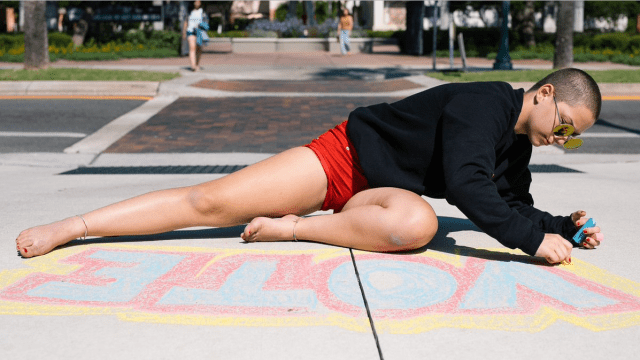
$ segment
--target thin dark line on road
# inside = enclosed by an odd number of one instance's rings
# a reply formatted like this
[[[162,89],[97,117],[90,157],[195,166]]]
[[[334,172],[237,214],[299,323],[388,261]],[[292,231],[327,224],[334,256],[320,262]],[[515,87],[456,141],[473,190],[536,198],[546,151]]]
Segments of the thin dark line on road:
[[[618,125],[602,119],[598,119],[596,123],[598,125],[604,126],[621,130],[639,135],[640,135],[640,130],[633,129],[625,126]]]
[[[349,250],[357,279],[365,306],[368,318],[370,323],[377,348],[379,354],[380,360],[384,360],[383,356],[374,323],[366,297],[360,278],[355,259],[353,253],[353,249],[350,248]]]

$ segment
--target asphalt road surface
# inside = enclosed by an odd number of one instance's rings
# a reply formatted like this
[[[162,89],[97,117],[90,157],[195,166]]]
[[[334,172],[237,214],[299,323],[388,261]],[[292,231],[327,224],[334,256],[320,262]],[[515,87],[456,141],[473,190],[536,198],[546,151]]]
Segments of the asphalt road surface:
[[[145,101],[133,100],[36,99],[12,100],[0,100],[0,153],[35,152],[61,152],[67,147],[96,131],[111,121],[143,104]],[[640,154],[640,101],[604,101],[599,121],[588,131],[583,136],[585,143],[576,153],[611,154]]]
[[[125,114],[143,104],[144,100],[96,100],[74,99],[1,99],[0,104],[0,153],[37,152],[61,152],[78,141],[96,131],[118,117]]]

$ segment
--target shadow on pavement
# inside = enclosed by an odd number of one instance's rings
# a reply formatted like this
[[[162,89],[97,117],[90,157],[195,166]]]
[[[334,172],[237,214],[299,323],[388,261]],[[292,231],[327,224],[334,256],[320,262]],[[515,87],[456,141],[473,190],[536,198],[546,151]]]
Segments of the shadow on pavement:
[[[244,230],[245,225],[232,226],[233,227],[192,230],[179,230],[156,234],[146,235],[121,236],[92,238],[85,240],[74,240],[59,248],[72,246],[94,244],[116,243],[139,242],[166,240],[210,239],[237,237]]]
[[[424,73],[424,70],[413,70],[409,71],[404,69],[394,68],[378,68],[374,69],[366,68],[333,68],[331,69],[324,69],[314,74],[314,76],[319,80],[334,80],[338,79],[361,80],[381,80],[397,78],[410,76]]]
[[[457,245],[455,239],[448,236],[451,232],[466,231],[473,231],[482,232],[472,222],[466,219],[447,217],[438,217],[439,229],[434,238],[427,246],[411,251],[393,253],[397,255],[411,255],[418,254],[428,251],[435,251],[468,257],[472,257],[495,261],[516,262],[549,266],[546,261],[526,255],[521,255],[504,252],[473,248],[465,246]],[[177,230],[159,234],[127,236],[101,237],[84,240],[74,240],[58,248],[59,249],[74,246],[93,244],[140,242],[168,240],[209,239],[238,237],[246,225],[238,225],[233,227],[190,230]]]
[[[423,247],[412,251],[400,253],[409,255],[422,253],[428,250],[442,252],[454,255],[458,255],[477,258],[494,261],[511,262],[516,262],[548,266],[552,266],[543,259],[533,257],[526,255],[513,254],[504,252],[473,248],[468,246],[456,245],[456,240],[448,236],[451,233],[461,231],[472,231],[483,232],[468,219],[448,217],[438,217],[439,227],[438,231],[430,243]]]

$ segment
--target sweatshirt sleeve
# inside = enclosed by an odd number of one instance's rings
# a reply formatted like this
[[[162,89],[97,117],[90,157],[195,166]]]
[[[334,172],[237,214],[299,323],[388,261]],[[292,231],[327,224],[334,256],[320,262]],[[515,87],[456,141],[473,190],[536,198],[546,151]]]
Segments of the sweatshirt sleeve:
[[[533,225],[538,229],[545,233],[553,233],[561,235],[568,240],[575,235],[576,231],[575,227],[572,222],[570,216],[554,216],[548,212],[542,211],[534,207],[534,200],[530,193],[531,175],[526,163],[520,165],[518,178],[510,179],[511,187],[507,190],[502,192],[501,196],[506,202],[510,208],[515,209],[519,213],[532,221]],[[578,245],[572,242],[574,246]]]
[[[442,121],[442,132],[443,168],[446,187],[445,195],[448,202],[456,206],[475,224],[482,230],[508,248],[519,248],[529,255],[534,255],[544,237],[544,233],[531,220],[509,205],[500,195],[496,186],[492,180],[493,172],[496,161],[495,146],[508,130],[510,119],[518,114],[512,107],[505,106],[500,98],[494,98],[485,94],[467,94],[453,98],[444,109]]]

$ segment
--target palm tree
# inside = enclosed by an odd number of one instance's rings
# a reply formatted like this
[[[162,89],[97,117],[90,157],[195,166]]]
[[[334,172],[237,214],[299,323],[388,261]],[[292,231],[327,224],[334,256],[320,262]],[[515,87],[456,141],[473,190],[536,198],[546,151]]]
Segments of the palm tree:
[[[554,55],[553,68],[556,69],[571,67],[573,63],[573,40],[574,18],[574,1],[560,1],[560,6],[557,19],[556,42]]]
[[[24,31],[25,48],[24,61],[25,69],[43,69],[48,67],[49,59],[47,31],[45,15],[46,2],[42,0],[36,1],[24,1],[25,22]]]

